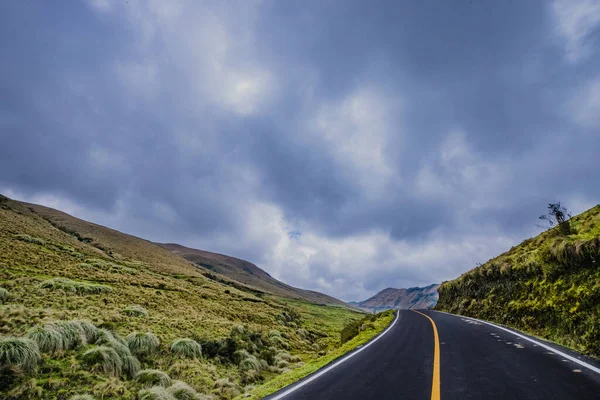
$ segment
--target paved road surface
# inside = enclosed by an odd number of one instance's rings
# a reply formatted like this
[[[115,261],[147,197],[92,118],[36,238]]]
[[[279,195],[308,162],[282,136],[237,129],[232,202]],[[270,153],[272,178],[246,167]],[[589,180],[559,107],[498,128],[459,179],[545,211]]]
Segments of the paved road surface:
[[[532,343],[500,328],[458,316],[430,311],[399,311],[395,323],[385,334],[342,363],[317,377],[313,375],[268,397],[268,399],[304,400],[335,399],[351,400],[355,399],[454,400],[474,399],[547,400],[589,399],[600,400],[600,363],[555,345],[550,346],[568,356],[561,356],[540,345]],[[590,364],[595,371],[573,361],[569,357]],[[536,339],[543,345],[549,345]]]

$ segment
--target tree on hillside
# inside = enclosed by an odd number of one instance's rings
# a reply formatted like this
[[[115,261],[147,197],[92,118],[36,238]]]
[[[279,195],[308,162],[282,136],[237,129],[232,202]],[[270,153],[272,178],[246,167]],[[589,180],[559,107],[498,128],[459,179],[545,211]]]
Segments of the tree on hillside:
[[[539,219],[547,222],[549,228],[553,227],[557,225],[559,227],[559,231],[564,235],[569,235],[571,232],[571,228],[569,220],[572,216],[564,206],[560,202],[548,204],[548,214],[541,215]]]

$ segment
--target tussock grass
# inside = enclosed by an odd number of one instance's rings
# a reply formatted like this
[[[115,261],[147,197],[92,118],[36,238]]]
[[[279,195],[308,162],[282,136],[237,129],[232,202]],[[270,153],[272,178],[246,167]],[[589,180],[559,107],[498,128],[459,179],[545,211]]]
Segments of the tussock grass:
[[[242,372],[243,371],[254,370],[259,371],[262,369],[262,365],[258,359],[254,356],[252,355],[248,355],[248,356],[241,360],[238,366]]]
[[[145,388],[149,388],[154,386],[158,386],[167,387],[171,385],[172,381],[169,375],[163,371],[152,369],[146,369],[138,372],[135,376],[135,381]]]
[[[54,354],[65,351],[67,349],[67,345],[61,332],[57,331],[54,326],[47,325],[43,326],[38,325],[30,329],[27,334],[27,338],[31,339],[38,345],[39,349],[42,353]]]
[[[135,275],[139,272],[136,269],[101,259],[94,258],[92,259],[86,259],[85,262],[78,265],[83,268],[95,268],[100,269],[106,271],[117,273],[123,273]]]
[[[0,304],[4,303],[10,300],[10,293],[7,289],[0,287]]]
[[[67,292],[81,294],[95,294],[108,293],[112,291],[111,287],[106,285],[82,282],[75,281],[65,278],[53,278],[42,282],[39,286],[42,288],[55,291],[60,290]]]
[[[121,364],[122,372],[131,377],[135,376],[141,368],[140,362],[132,353],[128,346],[126,341],[106,329],[100,329],[98,332],[98,337],[96,344],[113,349],[119,357]]]
[[[89,366],[95,371],[104,373],[106,375],[117,377],[121,375],[123,367],[123,363],[118,353],[114,348],[106,346],[97,346],[86,351],[82,356],[82,360],[83,364]]]
[[[213,397],[202,394],[198,393],[196,390],[184,382],[180,381],[176,381],[173,385],[168,388],[167,390],[172,396],[178,400],[209,400]]]
[[[15,237],[15,238],[22,241],[39,245],[44,246],[46,243],[43,239],[35,237],[25,234],[18,234],[13,236]]]
[[[39,349],[36,343],[32,339],[9,337],[0,339],[0,367],[15,367],[20,368],[29,373],[34,371],[41,359]]]
[[[145,308],[140,306],[134,305],[123,309],[123,313],[129,316],[142,318],[148,316],[148,312]]]
[[[226,378],[218,379],[214,384],[214,393],[224,398],[232,398],[237,396],[241,394],[241,393],[237,385]]]
[[[177,400],[168,390],[163,387],[159,386],[148,388],[149,389],[143,389],[138,392],[138,400]]]
[[[202,357],[202,349],[200,344],[193,340],[188,338],[184,338],[175,340],[171,345],[171,351],[174,356],[178,358],[189,358],[196,359]]]
[[[134,332],[127,336],[126,341],[128,346],[132,353],[138,356],[147,356],[155,353],[158,349],[160,345],[160,340],[152,333]]]

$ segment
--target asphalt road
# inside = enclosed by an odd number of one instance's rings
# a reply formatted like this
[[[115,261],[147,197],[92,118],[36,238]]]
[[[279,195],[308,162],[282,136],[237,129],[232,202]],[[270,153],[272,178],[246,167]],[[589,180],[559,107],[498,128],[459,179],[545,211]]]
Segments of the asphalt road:
[[[538,343],[533,343],[501,328],[458,316],[430,311],[403,311],[398,311],[397,320],[388,331],[344,361],[326,371],[322,370],[268,397],[273,400],[364,399],[438,400],[489,399],[531,400],[600,399],[600,364],[579,354],[534,338]],[[588,364],[591,368],[578,364],[575,360]],[[566,354],[560,356],[554,350]]]

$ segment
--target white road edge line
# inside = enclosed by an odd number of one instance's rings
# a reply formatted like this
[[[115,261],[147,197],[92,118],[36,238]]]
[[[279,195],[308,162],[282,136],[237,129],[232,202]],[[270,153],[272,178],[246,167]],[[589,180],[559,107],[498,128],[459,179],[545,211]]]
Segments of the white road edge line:
[[[462,318],[468,319],[486,324],[507,332],[512,334],[520,338],[535,344],[556,354],[561,356],[582,366],[600,375],[600,369],[592,365],[587,363],[567,354],[553,348],[552,347],[540,342],[514,331],[492,323],[487,321],[465,316],[448,313],[440,311],[432,310],[433,311],[457,317]]]
[[[272,398],[271,400],[277,400],[281,399],[313,381],[361,352],[366,349],[377,341],[391,330],[396,323],[399,317],[399,313],[396,309],[396,317],[392,324],[384,331],[378,336],[370,342],[359,349],[341,359],[328,367],[317,373],[313,375],[309,378],[293,387],[285,391],[277,396]]]

